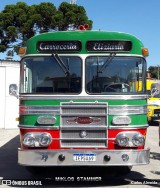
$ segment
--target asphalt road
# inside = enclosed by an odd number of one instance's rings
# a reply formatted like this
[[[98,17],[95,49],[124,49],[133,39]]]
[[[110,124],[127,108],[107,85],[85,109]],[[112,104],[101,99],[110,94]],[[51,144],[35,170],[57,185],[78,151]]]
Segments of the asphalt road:
[[[0,178],[4,180],[8,180],[12,180],[12,185],[4,185],[0,185],[0,187],[31,187],[30,183],[31,184],[37,184],[37,187],[46,187],[44,183],[51,184],[51,187],[114,187],[112,186],[121,187],[126,187],[160,187],[160,148],[158,144],[158,126],[150,126],[148,129],[147,139],[146,146],[150,148],[150,164],[138,166],[134,166],[129,174],[125,175],[119,172],[115,169],[111,167],[109,168],[69,168],[50,168],[43,174],[39,174],[38,176],[34,176],[28,172],[25,168],[17,164],[17,149],[20,145],[19,140],[19,133],[18,129],[14,130],[8,130],[0,129]],[[8,181],[8,184],[10,184],[11,181]]]

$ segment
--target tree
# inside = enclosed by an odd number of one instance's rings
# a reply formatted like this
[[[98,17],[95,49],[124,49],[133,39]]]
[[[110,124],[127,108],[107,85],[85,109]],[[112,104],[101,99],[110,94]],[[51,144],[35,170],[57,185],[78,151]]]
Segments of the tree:
[[[157,79],[158,77],[158,67],[156,66],[150,66],[148,69],[151,75],[151,78],[153,78]]]
[[[33,36],[37,34],[46,32],[50,31],[61,30],[59,31],[67,30],[71,27],[76,30],[78,26],[84,24],[88,24],[90,29],[92,29],[92,21],[88,19],[86,12],[84,7],[73,4],[70,4],[65,2],[61,3],[58,9],[53,5],[55,4],[45,2],[38,5],[33,5],[29,6],[23,2],[19,2],[14,5],[7,5],[4,10],[0,14],[0,52],[5,52],[8,48],[13,47],[16,52],[20,46],[28,39]],[[15,44],[16,41],[16,46]]]

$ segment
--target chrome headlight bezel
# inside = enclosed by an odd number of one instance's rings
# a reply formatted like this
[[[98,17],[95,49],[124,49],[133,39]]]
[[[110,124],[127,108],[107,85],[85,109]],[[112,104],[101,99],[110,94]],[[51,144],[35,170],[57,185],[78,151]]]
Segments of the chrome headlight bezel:
[[[35,140],[36,142],[35,135],[32,133],[28,133],[24,135],[23,140],[23,144],[28,147],[34,147],[35,145]]]
[[[129,139],[125,134],[121,133],[119,134],[118,134],[116,138],[116,142],[119,146],[124,147],[128,146],[129,142]]]
[[[117,144],[121,147],[135,147],[144,146],[145,142],[145,137],[139,132],[130,132],[126,131],[128,132],[122,132],[118,133],[115,140],[116,144]]]
[[[44,147],[48,146],[48,144],[49,146],[52,140],[51,136],[49,135],[51,134],[45,133],[44,133],[40,135],[39,140],[39,144]]]
[[[52,141],[52,138],[50,134],[49,133],[41,132],[29,132],[31,133],[26,133],[23,137],[23,145],[27,147],[46,147],[50,145]],[[47,139],[45,141],[45,143],[43,139]],[[29,142],[30,138],[31,140],[29,144]]]
[[[143,135],[139,133],[135,134],[132,138],[132,142],[134,146],[144,146],[145,142],[145,139]]]

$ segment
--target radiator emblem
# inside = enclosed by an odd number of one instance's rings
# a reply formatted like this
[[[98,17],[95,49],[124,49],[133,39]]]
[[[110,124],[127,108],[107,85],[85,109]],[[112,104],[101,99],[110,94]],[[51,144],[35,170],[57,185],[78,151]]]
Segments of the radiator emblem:
[[[93,118],[89,117],[77,117],[74,121],[76,122],[74,123],[83,124],[89,124],[93,122]]]

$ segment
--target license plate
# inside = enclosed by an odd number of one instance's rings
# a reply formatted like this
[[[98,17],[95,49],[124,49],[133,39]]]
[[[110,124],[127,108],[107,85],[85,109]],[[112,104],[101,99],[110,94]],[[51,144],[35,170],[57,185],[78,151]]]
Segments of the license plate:
[[[89,162],[96,161],[96,154],[73,154],[73,160],[77,162]]]

